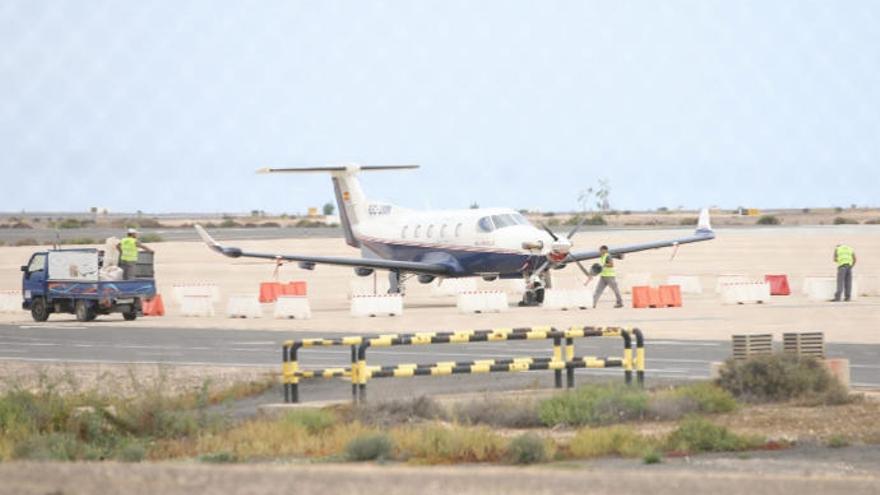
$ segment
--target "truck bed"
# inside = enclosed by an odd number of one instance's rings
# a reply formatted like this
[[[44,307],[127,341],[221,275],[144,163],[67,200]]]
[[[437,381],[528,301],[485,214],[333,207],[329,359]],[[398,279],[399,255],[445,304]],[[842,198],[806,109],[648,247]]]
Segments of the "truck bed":
[[[114,300],[138,297],[139,298],[150,298],[156,294],[155,279],[136,279],[135,280],[113,281],[99,281],[95,282],[52,280],[47,282],[47,295],[49,299],[63,298],[80,299]]]

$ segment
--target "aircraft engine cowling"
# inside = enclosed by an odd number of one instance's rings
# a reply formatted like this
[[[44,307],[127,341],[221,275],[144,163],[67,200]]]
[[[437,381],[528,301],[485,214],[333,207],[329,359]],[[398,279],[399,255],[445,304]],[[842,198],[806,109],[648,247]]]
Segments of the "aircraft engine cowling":
[[[298,262],[298,266],[302,269],[307,270],[314,270],[316,264],[314,262],[302,261]]]
[[[354,270],[356,275],[360,277],[365,277],[370,275],[374,273],[374,269],[370,268],[360,267],[356,267]]]
[[[436,277],[433,275],[424,274],[420,274],[417,278],[420,283],[424,284],[428,284],[434,281]]]

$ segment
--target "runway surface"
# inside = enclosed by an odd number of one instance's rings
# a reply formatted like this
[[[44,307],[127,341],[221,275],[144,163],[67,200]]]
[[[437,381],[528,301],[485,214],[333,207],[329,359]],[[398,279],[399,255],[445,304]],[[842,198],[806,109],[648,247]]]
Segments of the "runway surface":
[[[0,360],[53,364],[76,363],[133,364],[158,364],[196,366],[258,367],[269,371],[280,370],[281,344],[284,340],[316,335],[293,332],[130,327],[109,322],[79,325],[25,324],[0,326]],[[504,341],[478,344],[446,344],[372,349],[368,355],[369,364],[424,363],[481,359],[550,356],[551,341]],[[646,345],[648,383],[708,378],[711,362],[722,361],[730,355],[730,345],[728,341],[688,340],[652,340],[648,338]],[[500,373],[489,375],[461,375],[453,377],[421,377],[402,380],[372,380],[369,387],[378,395],[388,397],[417,393],[449,393],[553,386],[552,372]],[[853,386],[857,388],[880,388],[880,365],[876,358],[880,353],[880,345],[828,343],[827,352],[830,357],[844,357],[850,360]],[[300,366],[309,369],[348,365],[351,351],[345,347],[300,350]],[[578,356],[620,357],[622,348],[621,340],[616,338],[576,339],[576,352]],[[346,398],[350,390],[336,381],[315,380],[301,386],[304,400]],[[610,380],[622,376],[619,369],[578,370],[578,381],[599,377]]]

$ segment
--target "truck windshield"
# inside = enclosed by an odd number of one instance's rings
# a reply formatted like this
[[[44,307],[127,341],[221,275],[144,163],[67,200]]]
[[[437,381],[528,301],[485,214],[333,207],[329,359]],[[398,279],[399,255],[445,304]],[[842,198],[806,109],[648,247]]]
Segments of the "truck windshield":
[[[28,267],[28,272],[31,273],[44,270],[46,263],[46,254],[41,254],[33,257]]]

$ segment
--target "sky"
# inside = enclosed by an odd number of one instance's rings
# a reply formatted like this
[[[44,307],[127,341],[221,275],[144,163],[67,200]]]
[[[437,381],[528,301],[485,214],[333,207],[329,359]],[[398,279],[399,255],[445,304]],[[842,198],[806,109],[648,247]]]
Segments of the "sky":
[[[0,14],[0,211],[80,211],[95,206],[115,211],[176,212],[300,212],[333,199],[329,178],[318,175],[257,176],[256,168],[352,163],[373,164],[418,163],[418,171],[373,173],[362,178],[368,196],[415,208],[462,208],[471,204],[547,210],[577,210],[579,193],[604,178],[611,184],[610,206],[620,209],[731,207],[880,206],[880,2],[848,0],[532,1],[210,0],[127,2],[112,0],[2,0]]]

